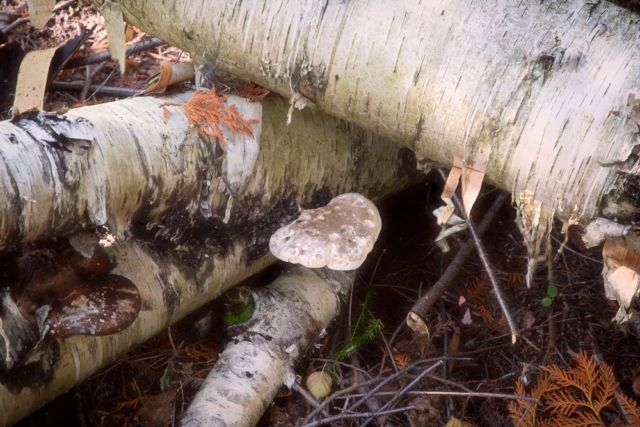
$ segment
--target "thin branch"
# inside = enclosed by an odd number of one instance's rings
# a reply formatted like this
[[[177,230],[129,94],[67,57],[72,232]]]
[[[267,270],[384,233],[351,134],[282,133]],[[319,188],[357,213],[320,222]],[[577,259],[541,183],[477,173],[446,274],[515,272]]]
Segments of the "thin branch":
[[[91,88],[91,84],[93,80],[104,67],[107,63],[107,61],[103,61],[105,62],[100,63],[93,72],[90,72],[90,66],[88,65],[86,66],[87,70],[87,74],[86,79],[81,95],[80,101],[83,103],[85,102],[88,93]]]
[[[312,419],[329,405],[333,401],[343,395],[348,395],[352,391],[356,390],[361,387],[371,385],[378,383],[385,378],[377,377],[373,379],[362,383],[357,383],[350,386],[342,390],[337,391],[331,395],[326,398],[320,405],[320,406],[313,411],[303,420],[303,424],[307,422]]]
[[[311,361],[315,361],[332,364],[336,365],[340,365],[360,372],[367,376],[371,379],[371,375],[365,370],[348,363],[337,361],[332,359],[314,358],[313,358],[309,360]]]
[[[412,369],[413,369],[427,363],[432,363],[443,359],[441,358],[431,359],[419,360],[407,366],[396,373],[386,378],[379,376],[371,380],[360,383],[356,383],[345,389],[337,391],[329,396],[313,411],[303,420],[302,424],[308,422],[322,410],[328,406],[332,401],[339,397],[350,393],[358,388],[381,383],[351,407],[353,408],[358,406],[363,403],[381,387]]]
[[[413,396],[419,396],[423,395],[428,396],[448,396],[471,397],[497,398],[502,399],[528,401],[534,403],[539,403],[536,399],[532,397],[509,394],[498,393],[476,392],[471,391],[467,392],[439,391],[409,391],[405,394]],[[395,395],[397,392],[380,392],[375,394],[377,396],[388,396]],[[363,394],[352,394],[350,395],[340,396],[339,399],[345,399],[359,397]]]
[[[114,87],[100,87],[100,85],[91,85],[90,87],[92,91],[98,91],[101,95],[119,98],[126,98],[134,96],[140,93],[140,90],[134,89]],[[78,82],[63,82],[55,81],[50,84],[49,88],[52,90],[63,91],[74,91],[81,92],[84,87],[84,83]]]
[[[373,396],[366,401],[367,408],[373,413],[381,412],[381,406],[379,400]],[[366,386],[362,386],[358,388],[358,392],[365,393],[370,392]],[[352,359],[354,364],[358,364],[358,359],[357,354],[353,354]],[[383,419],[379,419],[378,425],[385,427],[387,423],[385,423]],[[360,382],[361,374],[357,373],[357,381]]]
[[[63,67],[66,69],[78,68],[87,65],[89,65],[111,60],[111,55],[110,51],[106,51],[100,53],[76,59],[71,60]],[[163,45],[167,43],[157,38],[153,38],[140,42],[126,48],[125,56],[127,56]]]
[[[389,415],[404,412],[410,410],[415,409],[415,406],[406,406],[408,407],[399,408],[391,410],[374,413],[370,412],[365,413],[345,414],[338,415],[334,416],[310,423],[301,425],[301,427],[314,427],[329,424],[336,421],[347,419],[352,419],[370,417],[375,417],[385,415]]]
[[[401,390],[388,402],[382,407],[380,413],[384,411],[389,407],[395,403],[403,396],[413,387],[421,381],[423,377],[428,374],[439,366],[443,365],[443,361],[439,361],[419,374],[417,377]],[[365,422],[365,426],[372,419],[372,417]]]
[[[351,406],[351,409],[355,409],[376,393],[377,391],[391,381],[399,377],[403,374],[416,366],[418,362],[413,364],[406,367],[394,374],[388,377],[374,388],[366,395],[358,401]],[[440,360],[431,367],[439,366],[442,364],[442,360]],[[427,373],[430,372],[431,368],[427,369]]]
[[[576,255],[596,263],[603,264],[603,261],[598,259],[593,258],[586,255],[577,251],[566,245],[564,245],[563,248],[568,250]],[[550,236],[553,240],[562,245],[563,243],[562,241],[555,237],[550,233]]]
[[[512,337],[512,343],[515,343],[518,334],[517,327],[508,308],[499,286],[498,281],[489,261],[488,255],[480,239],[479,234],[471,218],[465,218],[468,222],[468,228],[470,231],[481,261],[488,275],[493,286],[494,291],[509,326]],[[458,195],[454,193],[453,200],[457,208],[464,217],[465,209]],[[446,181],[446,176],[443,169],[438,169],[441,178]]]
[[[20,18],[16,20],[12,23],[3,28],[1,32],[5,34],[9,34],[12,30],[21,25],[30,22],[30,17],[23,17],[25,18]]]
[[[293,384],[295,385],[291,388],[295,391],[301,394],[303,397],[309,404],[315,408],[318,408],[320,404],[319,403],[305,388],[297,384]],[[322,413],[325,417],[329,417],[331,416],[328,411],[325,409],[323,411],[322,409]]]
[[[95,89],[89,97],[88,99],[89,99],[93,98],[96,94],[100,92],[101,90],[109,81],[117,70],[119,69],[118,67],[114,67],[110,73],[103,82],[99,85],[97,89]]]
[[[470,240],[462,245],[455,257],[439,280],[414,304],[411,311],[424,319],[428,311],[444,293],[462,270],[463,265],[471,254],[475,244]],[[486,213],[477,230],[480,235],[484,234],[492,223],[504,202],[508,197],[508,193],[501,193],[496,199],[491,207]]]

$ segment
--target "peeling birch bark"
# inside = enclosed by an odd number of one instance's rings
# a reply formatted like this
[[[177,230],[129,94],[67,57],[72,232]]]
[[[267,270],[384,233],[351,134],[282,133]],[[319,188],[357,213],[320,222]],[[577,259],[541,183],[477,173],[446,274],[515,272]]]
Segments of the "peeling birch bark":
[[[140,292],[141,310],[137,320],[125,331],[105,337],[77,336],[64,339],[47,339],[32,352],[29,359],[8,372],[0,372],[0,426],[11,425],[140,344],[275,260],[267,251],[270,234],[298,215],[298,206],[315,207],[346,191],[359,191],[376,201],[420,180],[411,151],[323,113],[304,111],[289,127],[285,127],[287,104],[275,95],[256,105],[237,98],[233,101],[246,119],[258,119],[253,138],[224,133],[231,150],[220,148],[216,142],[201,138],[188,123],[180,107],[168,106],[171,115],[165,123],[161,105],[168,101],[186,101],[189,93],[167,98],[137,98],[69,111],[67,117],[80,117],[92,125],[94,141],[81,153],[45,144],[10,122],[0,122],[0,240],[0,248],[55,236],[69,236],[81,229],[105,226],[117,237],[115,243],[105,249],[115,268],[111,272],[131,280]]]
[[[457,155],[468,165],[481,153],[488,156],[486,181],[510,192],[528,191],[566,220],[577,205],[585,223],[600,215],[626,222],[638,211],[638,155],[632,151],[637,142],[640,115],[636,96],[640,74],[640,57],[635,46],[640,35],[635,14],[607,2],[588,4],[581,0],[547,3],[504,0],[489,3],[461,1],[414,3],[383,1],[374,6],[363,0],[345,2],[287,1],[274,3],[252,0],[190,2],[186,0],[123,0],[124,19],[174,45],[216,60],[216,68],[251,80],[289,98],[300,95],[310,100],[320,109],[399,142],[415,150],[418,159],[450,166]]]
[[[79,230],[108,224],[111,232],[120,237],[124,237],[133,222],[151,223],[176,210],[190,218],[203,216],[217,223],[233,225],[256,219],[274,204],[307,206],[329,200],[331,196],[354,189],[379,200],[416,179],[415,164],[410,153],[371,133],[325,115],[305,112],[298,122],[285,128],[287,106],[279,97],[270,97],[261,103],[251,103],[236,97],[230,99],[245,118],[260,121],[252,127],[256,139],[224,131],[231,149],[220,148],[217,143],[200,137],[178,105],[165,107],[172,113],[165,124],[161,107],[163,103],[187,101],[189,93],[173,97],[159,98],[135,98],[118,102],[71,110],[66,116],[88,121],[93,127],[94,147],[83,154],[56,149],[33,138],[27,131],[8,122],[0,122],[0,225],[0,247],[72,233]]]
[[[296,382],[293,369],[312,338],[329,324],[338,313],[341,299],[345,296],[353,284],[354,272],[339,272],[323,269],[313,270],[299,266],[292,266],[270,285],[254,293],[255,310],[250,321],[232,327],[233,337],[190,405],[179,425],[186,427],[222,426],[247,427],[255,425],[283,385],[290,387]]]

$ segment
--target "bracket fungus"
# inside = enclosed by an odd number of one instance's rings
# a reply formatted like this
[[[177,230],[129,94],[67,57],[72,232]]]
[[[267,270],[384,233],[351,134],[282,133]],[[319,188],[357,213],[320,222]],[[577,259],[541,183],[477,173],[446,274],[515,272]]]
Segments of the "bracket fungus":
[[[381,219],[376,206],[362,195],[355,193],[346,193],[332,199],[327,206],[311,210],[303,209],[299,218],[292,223],[277,230],[270,239],[270,251],[278,258],[287,262],[300,264],[309,268],[327,267],[333,270],[353,270],[358,268],[372,249],[381,229]]]
[[[0,372],[9,370],[26,359],[28,354],[33,350],[48,336],[54,338],[65,338],[75,335],[109,335],[123,330],[137,318],[141,305],[141,299],[137,287],[128,278],[110,273],[111,265],[108,255],[98,243],[98,239],[93,232],[81,232],[69,240],[59,239],[22,245],[0,255],[0,269],[5,287],[0,288],[1,303],[0,308]]]

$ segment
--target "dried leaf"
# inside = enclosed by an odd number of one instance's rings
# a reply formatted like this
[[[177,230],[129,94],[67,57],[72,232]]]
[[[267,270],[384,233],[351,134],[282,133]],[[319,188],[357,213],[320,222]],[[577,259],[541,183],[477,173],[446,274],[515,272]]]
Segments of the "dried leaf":
[[[482,296],[486,294],[488,286],[487,276],[483,274],[477,277],[467,284],[466,290],[470,297],[477,299],[481,298]]]
[[[135,409],[140,401],[140,397],[133,398],[134,399],[120,403],[117,407],[116,411],[119,411],[125,408],[133,408]]]
[[[208,361],[216,361],[220,353],[215,350],[208,347],[202,344],[198,344],[194,349],[186,347],[185,351],[188,356],[197,359],[202,359]]]
[[[320,399],[327,396],[330,393],[332,384],[332,379],[330,375],[323,371],[314,372],[307,377],[306,384],[308,389],[315,399]]]
[[[455,417],[452,416],[449,420],[445,426],[446,427],[473,427],[473,425],[467,422],[463,421],[460,420]]]
[[[619,323],[623,323],[629,320],[634,314],[629,308],[632,300],[638,293],[640,285],[640,255],[621,246],[608,239],[604,243],[603,252],[604,267],[602,274],[604,279],[605,293],[609,299],[618,301],[619,309],[613,320]]]
[[[29,14],[31,21],[32,25],[37,28],[41,28],[45,26],[48,21],[51,17],[52,12],[56,2],[56,0],[26,0],[29,8]]]
[[[480,313],[483,319],[483,322],[489,325],[493,324],[495,320],[494,319],[492,314],[486,309],[484,305],[480,305],[479,307]]]
[[[472,320],[470,310],[468,307],[461,321],[464,325],[470,325],[472,324]]]

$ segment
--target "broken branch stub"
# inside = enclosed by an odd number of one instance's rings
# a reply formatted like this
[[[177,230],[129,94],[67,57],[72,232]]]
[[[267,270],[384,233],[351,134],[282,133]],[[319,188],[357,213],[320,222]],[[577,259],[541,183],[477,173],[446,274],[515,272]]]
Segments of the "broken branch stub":
[[[304,210],[296,221],[276,231],[270,239],[270,250],[278,259],[310,268],[328,267],[329,269],[342,271],[357,269],[364,261],[371,250],[381,230],[381,219],[378,211],[373,203],[358,193],[346,193],[332,199],[327,206],[311,210]]]

